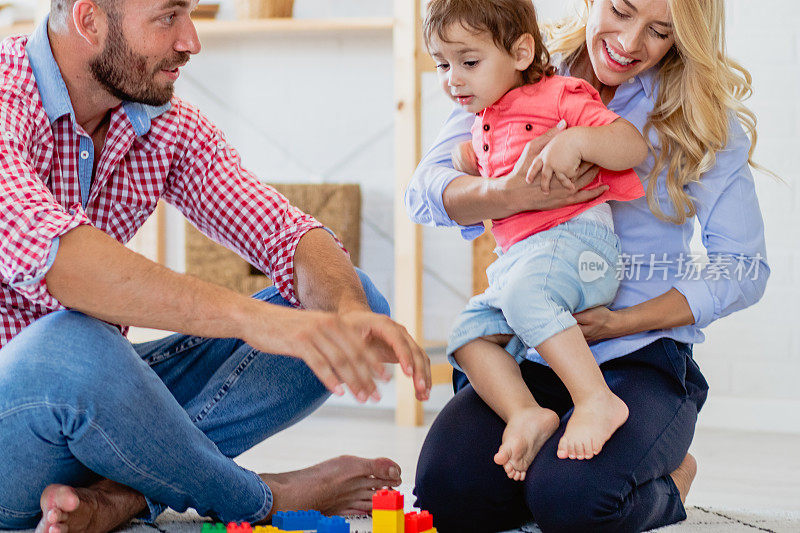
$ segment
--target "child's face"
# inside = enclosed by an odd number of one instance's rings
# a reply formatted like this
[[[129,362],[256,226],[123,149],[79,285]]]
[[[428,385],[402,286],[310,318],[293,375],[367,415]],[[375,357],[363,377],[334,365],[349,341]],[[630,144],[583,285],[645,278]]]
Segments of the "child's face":
[[[437,65],[438,76],[444,90],[454,102],[470,113],[477,113],[492,105],[510,90],[523,84],[522,72],[530,65],[530,61],[520,60],[495,44],[488,32],[475,32],[465,28],[460,24],[453,24],[446,31],[446,41],[432,35],[429,51]]]

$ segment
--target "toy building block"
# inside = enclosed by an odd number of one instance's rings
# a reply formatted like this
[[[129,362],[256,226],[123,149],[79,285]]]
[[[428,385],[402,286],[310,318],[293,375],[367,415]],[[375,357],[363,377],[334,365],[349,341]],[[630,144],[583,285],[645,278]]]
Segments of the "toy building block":
[[[227,533],[252,533],[252,528],[250,524],[246,522],[238,523],[234,522],[230,522],[227,527]]]
[[[272,525],[277,528],[284,531],[295,530],[315,530],[318,521],[324,516],[318,511],[310,510],[308,511],[301,511],[279,512],[275,513],[272,520]]]
[[[382,489],[373,494],[373,509],[372,513],[373,523],[373,533],[404,533],[405,517],[403,511],[403,495],[394,490],[388,489]]]
[[[372,533],[404,533],[404,515],[402,509],[394,511],[377,509],[379,510],[373,510],[372,517]]]
[[[221,523],[204,523],[201,528],[201,533],[226,533],[227,530],[225,525]]]
[[[419,512],[410,512],[405,515],[405,533],[427,533],[433,529],[433,518],[428,511],[423,511]]]
[[[402,510],[404,506],[404,498],[402,494],[397,491],[390,489],[382,489],[377,491],[373,496],[373,510]]]
[[[345,518],[338,516],[331,517],[325,517],[319,520],[316,527],[317,529],[317,533],[350,533],[350,525]]]
[[[270,525],[265,526],[257,526],[253,529],[253,533],[304,533],[300,530],[294,531],[286,531],[275,527]]]

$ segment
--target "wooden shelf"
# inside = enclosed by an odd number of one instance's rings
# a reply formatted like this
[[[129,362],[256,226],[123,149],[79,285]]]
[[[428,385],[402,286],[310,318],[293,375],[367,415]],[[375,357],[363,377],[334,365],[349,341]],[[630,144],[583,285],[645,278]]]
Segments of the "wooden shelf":
[[[234,37],[255,36],[269,34],[306,34],[385,33],[390,34],[394,26],[393,18],[345,18],[313,19],[275,18],[273,19],[227,20],[195,20],[195,24],[200,37]],[[0,39],[8,36],[31,33],[35,26],[31,23],[21,23],[0,28]]]
[[[392,18],[349,18],[327,19],[276,19],[228,20],[199,20],[195,21],[198,32],[201,38],[205,36],[247,36],[267,34],[286,34],[301,33],[332,34],[353,32],[364,33],[391,33],[394,25]]]

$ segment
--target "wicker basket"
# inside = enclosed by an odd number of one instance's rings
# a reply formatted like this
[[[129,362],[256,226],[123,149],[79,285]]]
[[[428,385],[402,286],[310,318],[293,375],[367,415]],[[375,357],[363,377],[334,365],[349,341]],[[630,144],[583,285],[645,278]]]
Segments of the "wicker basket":
[[[236,0],[236,8],[237,14],[240,19],[275,18],[292,18],[294,0]]]

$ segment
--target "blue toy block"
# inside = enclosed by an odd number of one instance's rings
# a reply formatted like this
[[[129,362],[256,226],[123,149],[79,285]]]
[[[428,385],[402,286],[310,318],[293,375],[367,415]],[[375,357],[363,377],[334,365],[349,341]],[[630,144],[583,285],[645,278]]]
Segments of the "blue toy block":
[[[317,533],[350,533],[350,525],[345,518],[338,516],[334,516],[332,517],[325,517],[319,520],[317,524]]]
[[[301,530],[314,530],[319,520],[324,517],[319,511],[312,510],[308,511],[276,512],[272,520],[273,526],[286,531]]]

